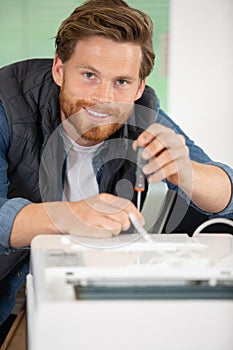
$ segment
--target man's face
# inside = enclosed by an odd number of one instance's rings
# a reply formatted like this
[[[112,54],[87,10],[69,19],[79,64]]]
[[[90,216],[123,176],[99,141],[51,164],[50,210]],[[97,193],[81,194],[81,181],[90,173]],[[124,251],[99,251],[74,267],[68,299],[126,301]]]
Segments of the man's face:
[[[62,121],[68,120],[67,126],[71,126],[80,137],[75,142],[85,145],[91,145],[96,144],[106,139],[122,126],[129,117],[134,101],[141,96],[145,86],[145,81],[139,80],[139,73],[142,55],[140,46],[129,43],[119,43],[103,37],[94,36],[78,42],[74,52],[69,60],[64,63],[56,56],[54,60],[53,69],[53,77],[56,83],[61,86],[60,99]]]

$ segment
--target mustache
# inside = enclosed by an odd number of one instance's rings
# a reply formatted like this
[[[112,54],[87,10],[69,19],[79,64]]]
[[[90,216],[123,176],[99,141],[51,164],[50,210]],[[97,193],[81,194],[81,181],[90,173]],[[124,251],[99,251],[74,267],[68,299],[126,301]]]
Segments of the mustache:
[[[124,102],[99,103],[96,103],[88,101],[84,99],[73,100],[72,102],[68,99],[61,92],[60,97],[60,104],[63,108],[63,110],[65,113],[65,117],[67,118],[73,115],[77,114],[83,109],[90,109],[95,112],[100,113],[108,114],[114,117],[119,116],[117,117],[122,116],[126,113],[128,114],[129,111],[133,108],[133,104],[128,103]]]
[[[128,103],[103,103],[99,104],[93,103],[83,100],[84,101],[77,101],[74,106],[74,110],[76,114],[77,113],[82,109],[89,109],[94,112],[106,114],[113,116],[120,116],[124,114],[130,110],[128,109],[132,109],[132,106]]]

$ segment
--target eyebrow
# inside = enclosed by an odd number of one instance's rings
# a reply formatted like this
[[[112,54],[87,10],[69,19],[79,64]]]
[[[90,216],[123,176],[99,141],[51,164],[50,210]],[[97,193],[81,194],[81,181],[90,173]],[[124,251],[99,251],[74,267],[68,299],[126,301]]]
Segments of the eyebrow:
[[[98,74],[100,74],[100,71],[98,70],[94,67],[90,65],[80,65],[78,68],[91,70],[92,71]],[[122,79],[123,80],[128,80],[132,81],[136,79],[131,76],[127,75],[123,75],[121,76],[116,76],[115,79],[118,80]]]
[[[100,74],[100,73],[97,69],[90,65],[81,65],[77,68],[88,69]]]

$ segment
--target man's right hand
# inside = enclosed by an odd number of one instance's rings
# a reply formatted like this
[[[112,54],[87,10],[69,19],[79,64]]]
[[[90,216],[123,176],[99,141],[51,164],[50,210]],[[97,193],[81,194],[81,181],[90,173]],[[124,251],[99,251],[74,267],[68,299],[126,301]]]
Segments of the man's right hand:
[[[29,245],[33,237],[39,234],[59,234],[59,233],[90,237],[105,238],[117,235],[122,231],[127,230],[130,226],[130,220],[128,214],[132,212],[143,225],[144,219],[132,202],[126,199],[105,193],[103,193],[77,202],[52,202],[36,204],[30,204],[24,207],[18,214],[13,225],[10,243],[12,247],[20,247]]]
[[[67,207],[65,210],[69,219],[65,218],[56,218],[55,223],[60,231],[80,236],[97,237],[99,238],[104,237],[110,237],[118,234],[122,231],[128,230],[131,224],[128,214],[131,212],[140,220],[143,225],[144,221],[143,218],[132,202],[126,199],[105,193],[103,193],[78,202],[70,202],[66,203]]]

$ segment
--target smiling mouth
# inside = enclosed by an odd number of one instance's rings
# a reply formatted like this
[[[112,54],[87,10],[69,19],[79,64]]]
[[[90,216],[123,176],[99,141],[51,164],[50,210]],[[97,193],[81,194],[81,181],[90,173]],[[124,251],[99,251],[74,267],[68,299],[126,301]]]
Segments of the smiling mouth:
[[[94,121],[99,121],[97,122],[104,121],[105,121],[109,119],[114,117],[115,116],[111,113],[104,112],[98,111],[85,107],[86,108],[83,108],[87,114],[89,118],[90,119]]]

